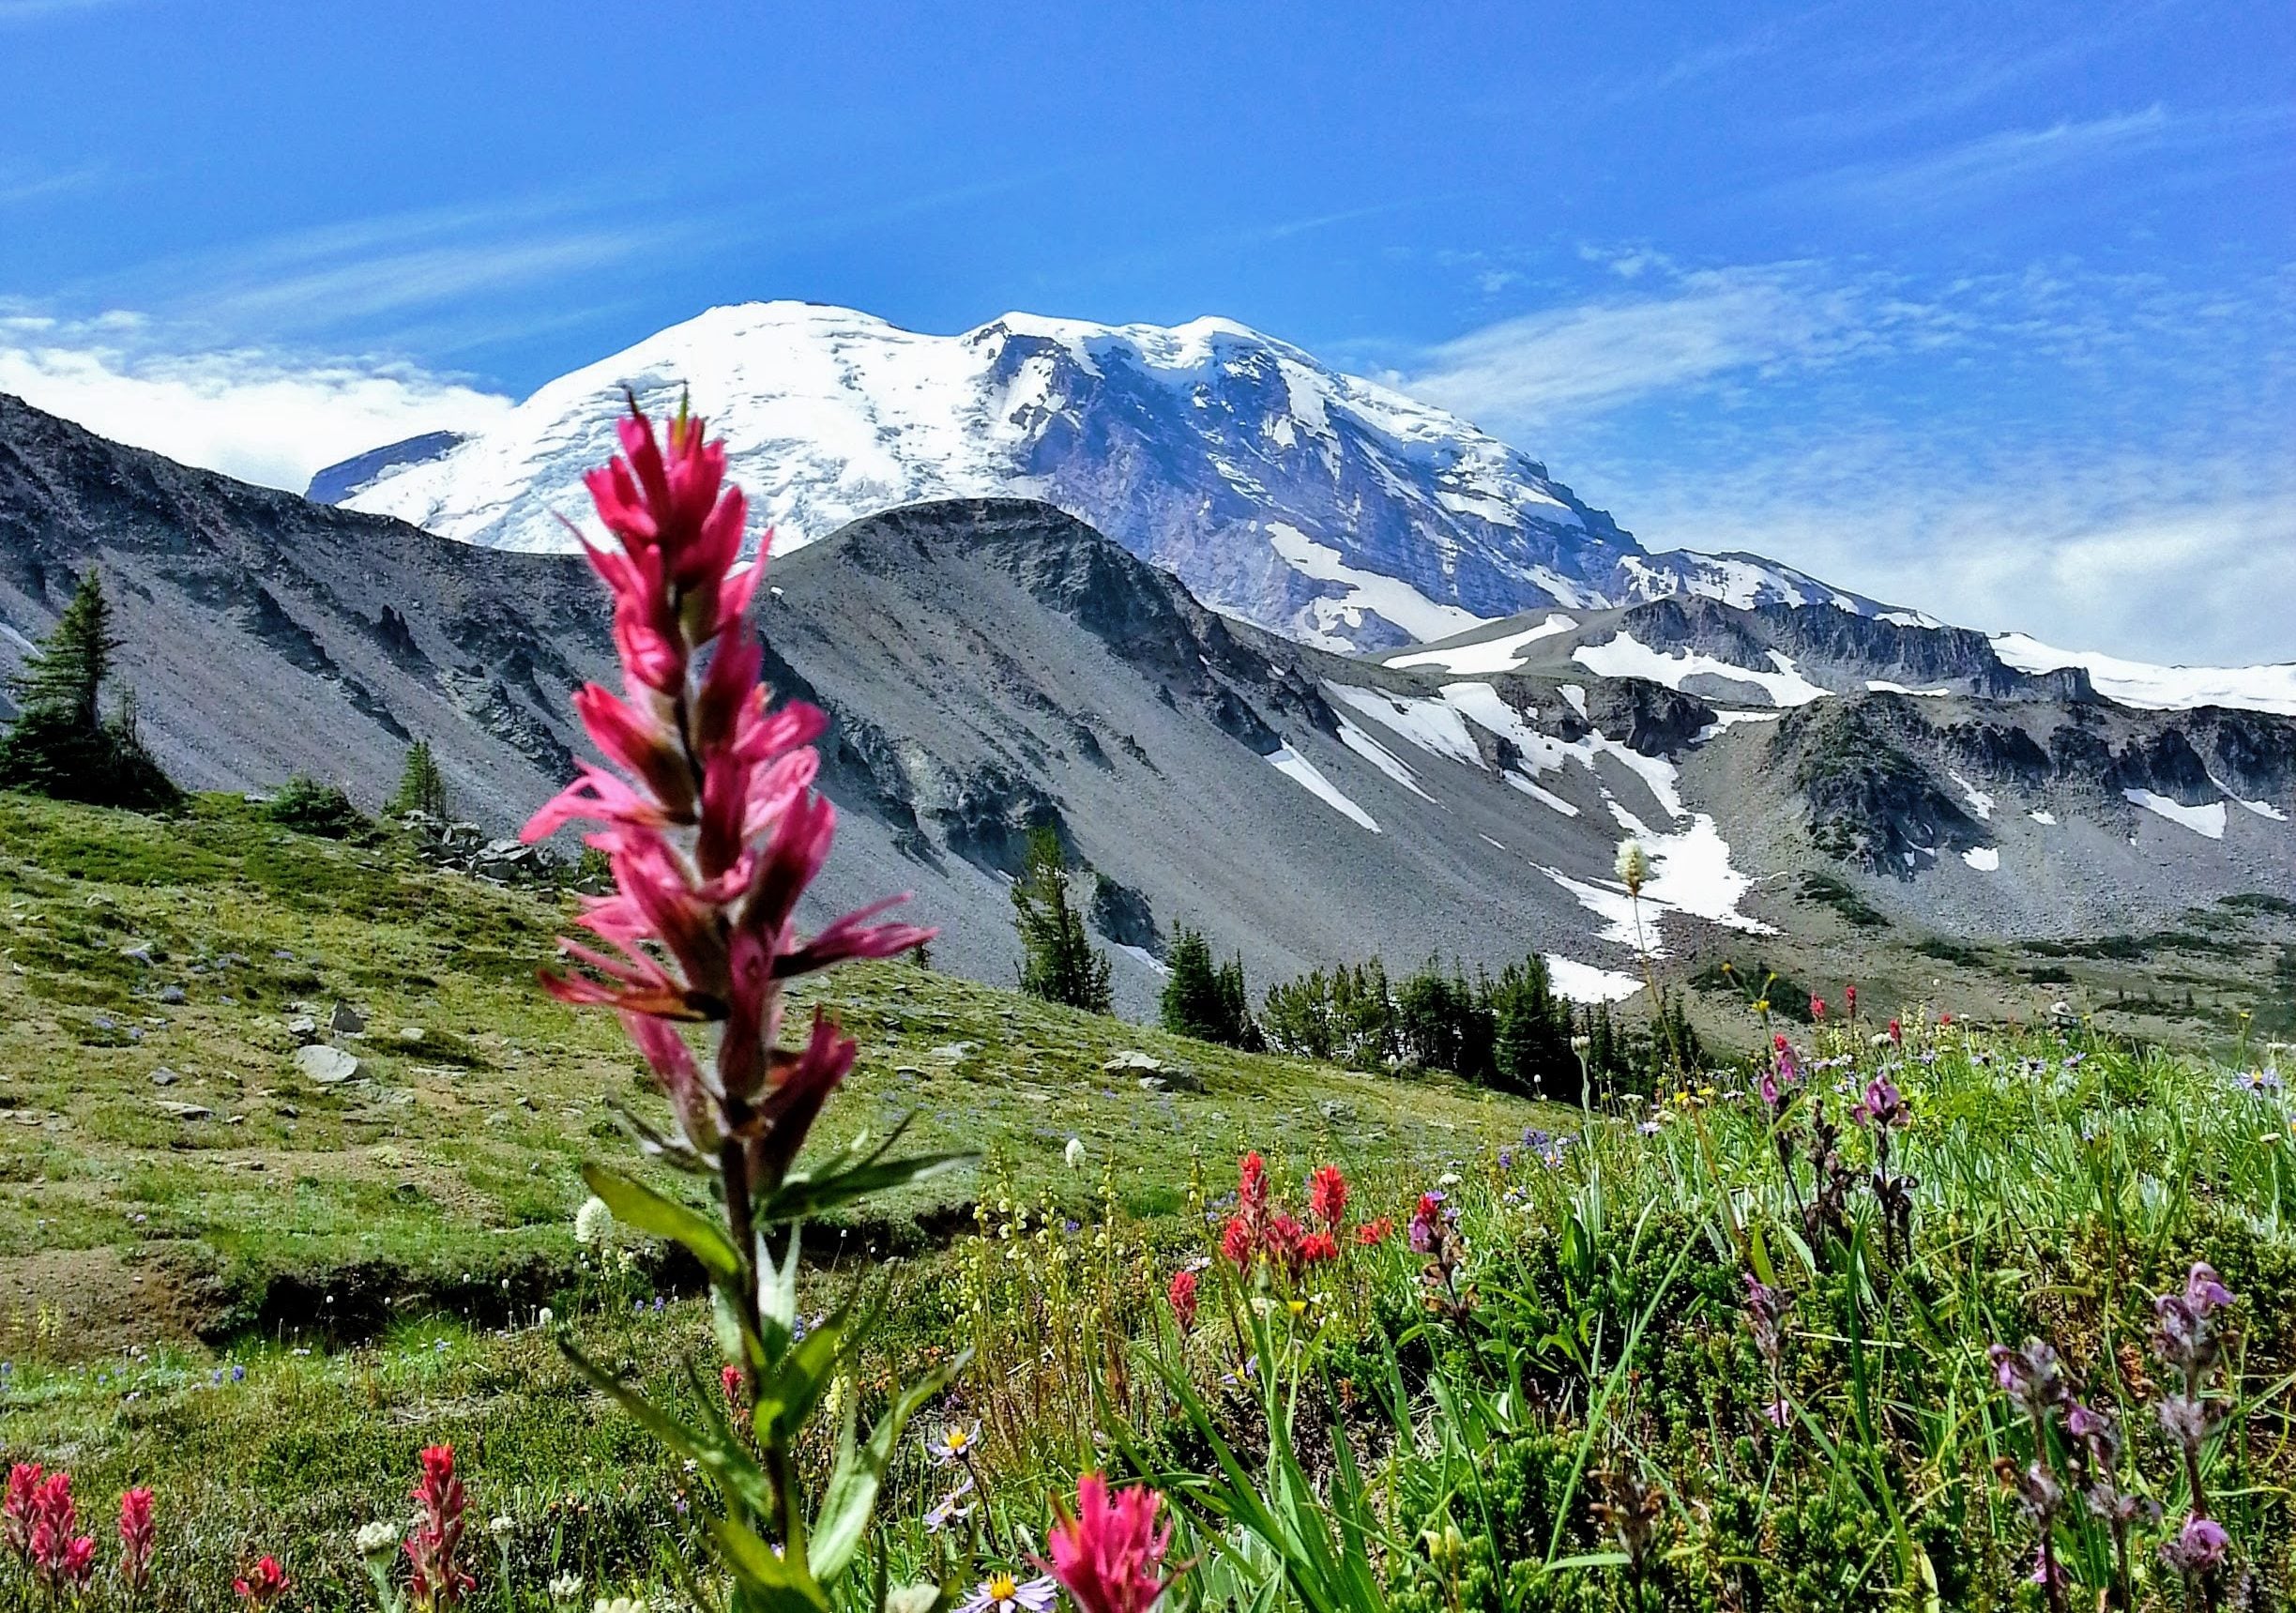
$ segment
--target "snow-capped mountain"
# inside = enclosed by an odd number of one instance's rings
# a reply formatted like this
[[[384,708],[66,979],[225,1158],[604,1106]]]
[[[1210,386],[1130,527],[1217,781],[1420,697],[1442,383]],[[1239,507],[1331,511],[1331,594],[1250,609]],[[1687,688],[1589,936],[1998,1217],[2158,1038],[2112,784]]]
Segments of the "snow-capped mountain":
[[[316,481],[350,508],[399,517],[456,540],[517,550],[567,550],[574,541],[558,518],[586,510],[578,476],[607,455],[626,386],[652,411],[671,408],[684,388],[729,444],[733,474],[787,551],[882,509],[939,497],[1023,495],[1053,501],[1171,572],[1215,608],[1320,647],[1363,651],[1444,638],[1543,604],[1590,609],[1688,593],[1744,606],[1823,601],[1867,615],[1882,607],[1754,555],[1649,552],[1527,455],[1452,415],[1322,364],[1300,349],[1224,320],[1116,327],[1012,313],[956,336],[920,335],[850,310],[785,301],[718,308],[541,388],[494,428],[421,459],[362,467],[349,489],[332,468]]]

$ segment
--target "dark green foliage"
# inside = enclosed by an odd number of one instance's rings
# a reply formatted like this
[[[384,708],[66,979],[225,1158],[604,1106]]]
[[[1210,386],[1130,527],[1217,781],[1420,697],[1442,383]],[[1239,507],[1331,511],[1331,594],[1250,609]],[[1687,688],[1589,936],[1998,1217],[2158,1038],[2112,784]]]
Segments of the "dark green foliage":
[[[1376,956],[1364,964],[1339,966],[1327,975],[1320,967],[1292,981],[1270,987],[1262,1007],[1261,1028],[1270,1045],[1279,1051],[1354,1066],[1382,1066],[1398,1057],[1398,1039],[1393,1000],[1382,961]]]
[[[179,805],[183,797],[144,748],[138,727],[132,692],[126,693],[109,720],[101,714],[99,695],[120,641],[112,632],[110,609],[98,572],[90,569],[50,635],[12,682],[19,714],[0,740],[0,786],[89,804],[144,810],[170,810]]]
[[[1025,953],[1019,970],[1019,987],[1031,997],[1104,1014],[1112,1010],[1109,960],[1089,940],[1081,912],[1071,900],[1065,860],[1057,835],[1048,829],[1031,834],[1024,870],[1011,888],[1015,922]]]
[[[357,838],[373,827],[350,800],[343,789],[298,774],[290,780],[262,809],[266,821],[300,833],[339,840]]]
[[[1814,992],[1801,981],[1776,969],[1757,955],[1749,962],[1733,958],[1708,965],[1693,976],[1689,984],[1698,990],[1741,996],[1759,1012],[1808,1025],[1813,1019],[1810,1004]]]
[[[1239,955],[1224,966],[1215,965],[1208,941],[1201,933],[1184,925],[1178,927],[1167,960],[1168,974],[1160,1001],[1161,1024],[1170,1032],[1251,1051],[1262,1044],[1259,1031],[1250,1012],[1245,979]]]
[[[1495,1073],[1500,1085],[1522,1093],[1558,1098],[1575,1094],[1580,1085],[1580,1065],[1571,1045],[1572,1013],[1568,1001],[1553,995],[1545,961],[1535,954],[1503,969],[1492,993]]]
[[[443,818],[449,814],[449,803],[445,781],[426,740],[417,739],[409,748],[398,787],[385,809],[386,814],[394,818],[414,811]]]
[[[1842,879],[1828,874],[1811,873],[1802,876],[1798,894],[1802,901],[1829,907],[1852,925],[1862,929],[1887,928],[1890,920],[1864,901]]]

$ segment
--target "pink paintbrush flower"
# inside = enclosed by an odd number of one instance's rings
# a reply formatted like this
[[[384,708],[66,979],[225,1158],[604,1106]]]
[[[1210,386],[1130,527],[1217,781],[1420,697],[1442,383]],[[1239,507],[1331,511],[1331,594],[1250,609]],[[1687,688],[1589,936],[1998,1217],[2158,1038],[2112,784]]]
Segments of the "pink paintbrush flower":
[[[147,1486],[128,1489],[121,1497],[118,1524],[122,1553],[119,1567],[120,1577],[131,1591],[141,1592],[148,1585],[154,1546],[153,1493]]]
[[[714,1160],[729,1138],[739,1138],[752,1183],[779,1181],[825,1102],[852,1066],[854,1045],[819,1019],[801,1051],[779,1047],[788,980],[849,959],[896,956],[931,938],[931,930],[874,921],[888,903],[840,918],[808,937],[798,930],[795,912],[830,851],[837,812],[813,790],[825,715],[801,702],[772,708],[761,681],[763,650],[743,619],[761,575],[768,533],[756,563],[737,571],[748,510],[741,490],[724,483],[724,450],[682,406],[661,433],[636,404],[616,427],[622,453],[585,479],[598,514],[616,546],[585,548],[615,597],[615,640],[624,677],[620,694],[594,683],[576,695],[575,708],[606,766],[589,765],[525,827],[530,842],[577,821],[592,826],[585,840],[608,857],[615,892],[588,901],[578,922],[598,943],[562,943],[581,971],[545,981],[564,1001],[616,1009],[673,1103],[685,1148]],[[681,1022],[717,1026],[714,1064],[704,1071],[676,1027]]]
[[[409,1494],[418,1506],[415,1526],[403,1545],[410,1564],[410,1602],[418,1613],[441,1613],[459,1605],[464,1593],[475,1586],[475,1578],[461,1568],[455,1558],[464,1533],[464,1492],[455,1473],[452,1446],[436,1444],[419,1451],[420,1476]]]
[[[1079,1479],[1075,1512],[1063,1508],[1048,1538],[1050,1560],[1038,1562],[1064,1587],[1082,1613],[1148,1613],[1172,1580],[1162,1572],[1173,1533],[1168,1521],[1159,1528],[1157,1515],[1163,1498],[1153,1489],[1138,1485],[1112,1496],[1102,1475],[1089,1472]]]

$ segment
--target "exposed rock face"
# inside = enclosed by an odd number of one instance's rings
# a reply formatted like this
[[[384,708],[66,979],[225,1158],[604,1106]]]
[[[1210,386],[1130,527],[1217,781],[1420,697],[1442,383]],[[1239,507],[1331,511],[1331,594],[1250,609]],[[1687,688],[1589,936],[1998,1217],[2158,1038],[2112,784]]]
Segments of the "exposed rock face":
[[[394,785],[406,744],[418,736],[431,743],[459,810],[505,829],[571,774],[578,736],[566,695],[587,677],[611,676],[606,601],[584,563],[567,556],[497,555],[447,542],[391,520],[320,506],[116,445],[0,395],[0,673],[12,669],[27,643],[43,633],[87,566],[101,570],[118,613],[123,677],[136,689],[144,731],[164,767],[187,787],[244,789],[274,785],[296,771],[341,784],[371,808]]]

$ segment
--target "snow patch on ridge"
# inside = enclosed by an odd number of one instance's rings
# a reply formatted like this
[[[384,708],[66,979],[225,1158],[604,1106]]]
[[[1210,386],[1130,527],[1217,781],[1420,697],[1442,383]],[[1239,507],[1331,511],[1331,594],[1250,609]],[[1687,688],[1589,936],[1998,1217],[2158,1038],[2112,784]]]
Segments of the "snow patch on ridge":
[[[1318,598],[1310,602],[1312,626],[1301,637],[1318,647],[1346,651],[1355,642],[1335,630],[1342,626],[1360,632],[1367,615],[1375,614],[1422,642],[1449,637],[1485,624],[1489,620],[1459,606],[1436,603],[1403,580],[1348,566],[1338,548],[1319,543],[1287,522],[1265,522],[1270,546],[1288,567],[1314,580],[1342,584],[1349,591],[1338,598]]]
[[[1437,666],[1461,676],[1491,675],[1511,671],[1522,661],[1524,648],[1538,640],[1573,630],[1578,625],[1573,617],[1556,612],[1537,625],[1498,638],[1412,652],[1389,659],[1385,664],[1395,667]]]
[[[1665,653],[1645,645],[1622,630],[1602,646],[1581,646],[1573,651],[1573,661],[1605,677],[1641,677],[1680,692],[1688,678],[1703,674],[1760,687],[1779,708],[1803,705],[1827,696],[1832,692],[1803,678],[1790,659],[1775,649],[1767,652],[1773,668],[1766,672],[1741,667],[1705,653],[1684,649]]]
[[[1266,758],[1274,768],[1335,811],[1374,833],[1382,832],[1377,823],[1359,805],[1336,787],[1312,762],[1287,746],[1283,746]]]
[[[1575,1003],[1618,1002],[1644,990],[1645,981],[1637,976],[1576,961],[1557,952],[1543,955],[1554,991]]]
[[[2059,650],[2021,633],[2001,633],[1991,638],[1992,648],[2002,662],[2019,671],[2039,674],[2076,665],[2086,670],[2096,692],[2122,705],[2150,709],[2179,709],[2212,705],[2296,716],[2296,663],[2229,667],[2165,666],[2122,660],[2097,652]]]
[[[2219,801],[2198,806],[2187,806],[2152,791],[2138,788],[2129,788],[2122,791],[2124,799],[2134,804],[2212,840],[2223,840],[2226,824],[2225,802]]]

